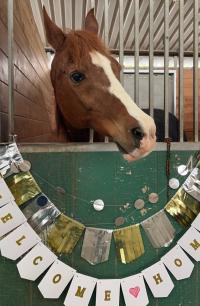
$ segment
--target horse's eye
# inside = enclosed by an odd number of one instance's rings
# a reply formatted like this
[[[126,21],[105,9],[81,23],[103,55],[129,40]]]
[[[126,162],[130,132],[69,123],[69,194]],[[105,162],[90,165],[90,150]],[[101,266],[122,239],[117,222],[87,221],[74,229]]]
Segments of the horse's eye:
[[[74,83],[78,84],[85,79],[85,75],[81,72],[75,71],[70,74],[70,78]]]

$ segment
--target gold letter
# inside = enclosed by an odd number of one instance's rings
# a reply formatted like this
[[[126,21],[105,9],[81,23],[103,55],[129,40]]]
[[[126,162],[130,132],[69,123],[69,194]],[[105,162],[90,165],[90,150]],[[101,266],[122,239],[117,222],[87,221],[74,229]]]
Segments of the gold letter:
[[[200,243],[195,239],[194,238],[193,242],[190,243],[190,244],[193,248],[195,251],[200,247]]]
[[[82,288],[79,286],[78,285],[77,291],[75,295],[76,296],[80,297],[81,298],[82,298],[86,289],[87,288]]]
[[[7,215],[1,218],[2,222],[5,223],[10,220],[14,218],[12,216],[9,212]]]
[[[111,296],[109,295],[111,295],[111,291],[110,290],[106,290],[105,292],[105,296],[104,300],[106,301],[110,301],[111,300]]]
[[[23,234],[23,236],[21,238],[16,241],[16,243],[20,246],[21,245],[21,241],[26,238]]]
[[[177,259],[174,260],[174,262],[177,267],[181,267],[182,265],[182,261],[181,260],[177,258]]]
[[[153,277],[156,283],[156,285],[160,284],[162,281],[163,283],[163,281],[159,273],[153,276]]]
[[[41,261],[44,259],[40,256],[38,256],[34,258],[33,263],[34,265],[38,265],[40,260]]]
[[[60,282],[61,278],[61,274],[58,274],[54,276],[53,279],[53,283],[56,284],[59,282]]]

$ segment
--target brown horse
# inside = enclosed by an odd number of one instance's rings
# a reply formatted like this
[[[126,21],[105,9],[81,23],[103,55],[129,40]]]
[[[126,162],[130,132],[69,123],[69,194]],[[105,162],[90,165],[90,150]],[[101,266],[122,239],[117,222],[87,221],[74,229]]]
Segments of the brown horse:
[[[102,135],[111,137],[118,145],[124,154],[124,158],[131,161],[147,155],[155,146],[156,138],[155,134],[156,130],[154,122],[152,118],[146,114],[135,104],[119,82],[119,77],[121,68],[119,64],[111,55],[98,36],[98,24],[94,14],[94,9],[90,10],[85,19],[85,29],[74,31],[71,30],[65,33],[51,21],[44,7],[44,22],[48,41],[55,50],[55,56],[52,63],[51,72],[51,79],[55,94],[56,101],[64,123],[67,128],[72,127],[77,129],[92,128]]]

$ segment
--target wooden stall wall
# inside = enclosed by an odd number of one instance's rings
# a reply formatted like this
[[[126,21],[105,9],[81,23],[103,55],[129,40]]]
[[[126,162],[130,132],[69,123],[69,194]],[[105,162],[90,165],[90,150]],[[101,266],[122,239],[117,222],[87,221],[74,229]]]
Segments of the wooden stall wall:
[[[184,89],[183,87],[184,95],[184,131],[188,141],[194,141],[193,128],[193,69],[189,68],[185,68],[184,71]],[[179,80],[178,69],[177,71],[177,85],[176,90],[177,94],[176,97],[177,113],[177,117],[179,117],[178,109],[179,103]],[[199,104],[199,111],[200,109],[200,69],[199,72],[199,100],[198,98]],[[200,138],[200,129],[199,130],[199,140]],[[200,121],[200,115],[199,117],[199,123]],[[199,126],[200,127],[200,123]]]
[[[23,142],[37,142],[60,141],[66,141],[63,131],[58,129],[55,114],[55,102],[49,74],[49,69],[47,63],[47,59],[32,13],[31,7],[29,1],[19,0],[14,1],[14,89],[14,116],[15,132],[18,136],[18,141]],[[8,141],[8,48],[7,25],[7,0],[1,0],[0,3],[0,107],[1,129],[1,141]]]

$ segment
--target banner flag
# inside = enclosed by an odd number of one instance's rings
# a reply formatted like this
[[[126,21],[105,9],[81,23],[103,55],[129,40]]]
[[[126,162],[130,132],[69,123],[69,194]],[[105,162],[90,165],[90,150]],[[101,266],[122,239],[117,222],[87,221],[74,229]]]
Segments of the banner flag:
[[[136,306],[140,305],[141,306],[145,306],[149,304],[149,301],[143,276],[141,273],[128,277],[124,278],[121,281],[121,285],[125,302],[126,306]]]
[[[191,225],[191,226],[199,231],[200,231],[200,213],[199,213]]]
[[[148,285],[152,292],[152,293],[156,298],[165,297],[169,296],[174,287],[174,285],[164,265],[161,261],[160,261],[146,269],[142,271],[142,273]]]
[[[118,258],[121,262],[125,264],[129,263],[133,261],[139,257],[144,253],[144,248],[143,241],[140,230],[140,225],[138,224],[136,225],[132,225],[124,228],[118,229],[113,231],[114,241],[115,239],[116,250]]]
[[[120,290],[120,280],[118,279],[101,279],[97,281],[96,298],[96,302],[95,306],[106,306],[104,305],[111,306],[119,306]]]
[[[82,274],[76,273],[74,276],[66,297],[64,303],[65,306],[73,305],[74,306],[82,306],[82,305],[86,306],[88,305],[93,292],[97,281],[96,278],[93,278]]]
[[[197,261],[200,261],[200,234],[195,228],[191,227],[180,239],[177,243],[179,245],[192,257]]]
[[[165,209],[178,223],[184,227],[186,227],[190,225],[199,213],[200,211],[200,207],[199,202],[190,195],[182,188],[180,188],[176,194],[171,198],[167,204],[166,203]]]
[[[85,233],[82,248],[81,257],[83,258],[91,264],[93,265],[107,261],[109,256],[111,240],[112,236],[112,230],[101,229],[95,228],[91,228],[87,227]]]
[[[167,268],[174,276],[177,280],[181,280],[187,278],[188,278],[191,276],[194,266],[194,265],[192,262],[179,245],[177,245],[169,251],[166,255],[161,258],[161,260]]]
[[[161,211],[143,221],[141,224],[145,231],[145,232],[154,248],[159,248],[169,246],[169,244],[173,241],[175,234],[175,230],[169,219],[164,211]]]
[[[26,220],[26,218],[18,207],[16,203],[12,202],[11,202],[0,208],[0,237],[8,233],[18,226],[25,222]]]
[[[47,231],[47,240],[48,244],[51,248],[56,254],[64,254],[71,253],[81,237],[82,234],[85,229],[85,226],[79,222],[63,214],[60,214],[55,220],[54,224],[51,225]]]
[[[57,258],[57,256],[48,249],[44,244],[40,242],[20,261],[18,262],[17,267],[21,278],[27,279],[33,281],[34,281],[52,264]]]
[[[41,193],[41,190],[30,172],[20,172],[12,176],[10,176],[6,178],[6,182],[11,191],[14,196],[15,200],[18,205],[19,206],[30,200],[36,196]]]
[[[0,207],[4,206],[6,204],[11,203],[9,202],[14,201],[14,197],[10,191],[6,183],[3,178],[0,178]]]
[[[194,168],[193,170],[186,180],[183,185],[183,189],[195,199],[199,201],[200,201],[200,169],[198,168]]]
[[[66,287],[73,277],[76,272],[76,270],[75,270],[64,263],[57,259],[53,264],[45,275],[41,282],[39,283],[38,287],[44,298],[55,299],[59,298],[62,293]]]
[[[48,198],[44,193],[40,193],[40,194],[24,204],[22,207],[22,211],[28,220],[28,222],[31,226],[36,232],[38,234],[39,234],[45,230],[52,224],[55,223],[55,220],[61,213],[56,207]]]
[[[0,248],[2,256],[3,256],[12,260],[15,260],[29,250],[41,240],[39,236],[33,230],[28,223],[24,223],[13,231],[0,241]]]
[[[0,146],[0,172],[2,176],[6,176],[12,174],[13,172],[11,169],[13,164],[18,165],[23,162],[23,159],[15,142],[9,144],[8,145]],[[17,167],[16,165],[15,168]]]

